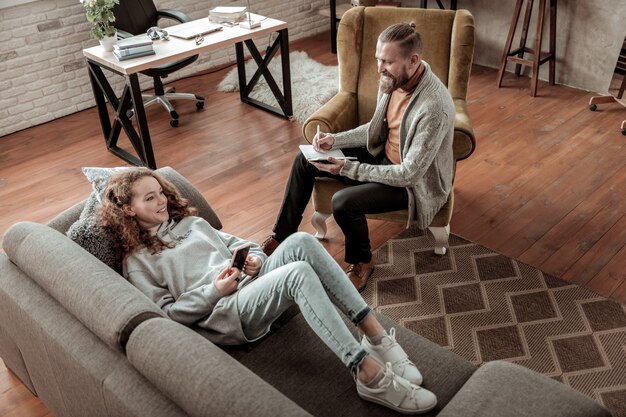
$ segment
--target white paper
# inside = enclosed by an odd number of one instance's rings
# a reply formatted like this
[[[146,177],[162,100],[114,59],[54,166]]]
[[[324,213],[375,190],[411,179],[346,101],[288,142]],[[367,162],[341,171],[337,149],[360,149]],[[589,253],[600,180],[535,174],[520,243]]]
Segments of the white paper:
[[[319,152],[314,150],[312,145],[299,145],[301,151],[304,155],[308,161],[327,161],[328,157],[332,157],[338,159],[348,159],[353,160],[357,158],[352,157],[348,157],[344,155],[341,149],[337,149],[329,150],[325,152]]]

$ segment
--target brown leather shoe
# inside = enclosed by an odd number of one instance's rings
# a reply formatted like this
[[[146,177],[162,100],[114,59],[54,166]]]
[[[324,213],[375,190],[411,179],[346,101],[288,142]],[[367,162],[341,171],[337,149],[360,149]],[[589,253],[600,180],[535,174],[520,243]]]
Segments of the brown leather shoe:
[[[279,246],[280,242],[279,242],[272,236],[268,236],[265,240],[261,245],[261,248],[264,253],[268,256],[270,256],[276,249]]]
[[[345,271],[348,277],[352,283],[359,292],[362,292],[366,287],[368,279],[372,274],[375,268],[374,261],[369,261],[371,262],[365,263],[361,262],[356,264],[350,264]]]

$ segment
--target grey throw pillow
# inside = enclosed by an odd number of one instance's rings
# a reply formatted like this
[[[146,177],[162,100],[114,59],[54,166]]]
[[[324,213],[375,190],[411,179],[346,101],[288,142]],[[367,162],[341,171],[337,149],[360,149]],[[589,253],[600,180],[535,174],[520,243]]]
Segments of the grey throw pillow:
[[[120,255],[115,249],[115,240],[107,231],[99,226],[97,219],[97,211],[102,201],[105,190],[112,175],[128,168],[124,167],[112,168],[84,167],[82,171],[92,186],[93,190],[87,200],[78,220],[68,229],[67,236],[104,263],[120,274],[122,271],[122,260]]]

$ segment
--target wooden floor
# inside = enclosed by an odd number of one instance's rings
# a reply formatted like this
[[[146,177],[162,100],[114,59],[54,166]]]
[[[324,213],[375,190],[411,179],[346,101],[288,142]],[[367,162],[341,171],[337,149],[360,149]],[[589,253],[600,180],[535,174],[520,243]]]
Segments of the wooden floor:
[[[618,129],[626,114],[620,105],[603,105],[594,113],[586,107],[593,94],[570,88],[540,83],[538,98],[529,97],[529,79],[506,74],[502,89],[495,88],[496,70],[474,66],[468,94],[469,110],[479,146],[474,154],[457,165],[455,208],[451,232],[565,279],[587,286],[602,295],[626,302],[626,139]],[[204,111],[196,112],[193,102],[180,102],[175,106],[182,119],[178,128],[171,128],[165,111],[153,106],[147,111],[158,166],[173,166],[199,188],[220,216],[226,231],[260,242],[272,228],[293,157],[303,141],[299,123],[286,121],[239,102],[238,94],[216,92],[216,86],[229,69],[176,81],[177,91],[193,91],[208,98]],[[0,138],[0,236],[12,224],[23,219],[44,223],[65,208],[85,198],[91,190],[79,169],[83,166],[118,166],[126,164],[105,150],[95,109],[91,109]],[[0,416],[51,416],[44,406],[0,363]],[[292,43],[291,50],[305,50],[320,63],[336,65],[336,56],[330,53],[328,34]],[[377,247],[404,228],[399,224],[371,221],[372,244]],[[341,263],[343,256],[343,240],[338,228],[331,220],[326,248]],[[310,209],[305,214],[302,230],[311,232]]]

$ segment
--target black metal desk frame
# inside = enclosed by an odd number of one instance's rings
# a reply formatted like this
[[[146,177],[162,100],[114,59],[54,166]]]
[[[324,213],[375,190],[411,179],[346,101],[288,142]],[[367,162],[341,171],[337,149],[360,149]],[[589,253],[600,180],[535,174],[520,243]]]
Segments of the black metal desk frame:
[[[457,0],[450,0],[450,10],[456,10],[457,8]],[[428,0],[420,0],[420,7],[423,8],[427,8],[427,6]],[[440,9],[445,9],[445,7],[443,4],[441,0],[436,0],[436,2]]]
[[[126,75],[112,69],[96,61],[87,58],[88,70],[106,146],[109,151],[130,164],[137,166],[146,166],[152,169],[157,168],[144,107],[137,73]],[[251,39],[235,43],[241,101],[259,108],[281,117],[289,119],[293,116],[289,56],[288,28],[277,30],[278,36],[263,58]],[[280,107],[275,107],[251,98],[250,94],[262,75],[265,79]],[[267,66],[280,48],[283,85],[282,93]],[[103,68],[126,78],[126,83],[119,99],[115,93],[103,72]],[[248,83],[246,83],[245,63],[243,43],[259,67]],[[123,128],[137,156],[133,155],[118,146],[118,139]],[[114,119],[111,123],[106,101],[112,106]],[[136,129],[131,118],[134,114]]]

